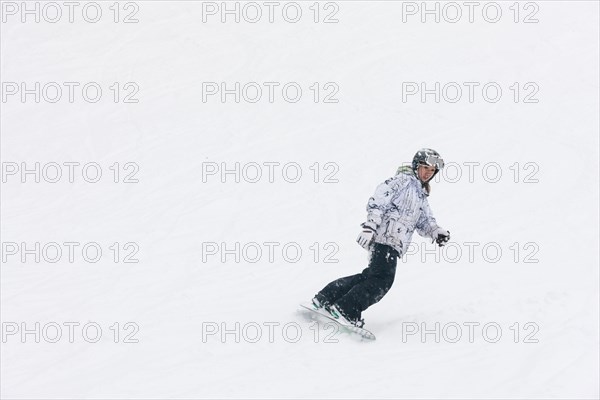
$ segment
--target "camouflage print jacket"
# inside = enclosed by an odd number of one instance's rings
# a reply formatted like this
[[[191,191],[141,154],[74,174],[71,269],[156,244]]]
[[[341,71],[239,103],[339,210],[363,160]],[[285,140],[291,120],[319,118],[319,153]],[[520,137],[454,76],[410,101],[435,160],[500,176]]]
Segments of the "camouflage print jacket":
[[[406,251],[415,229],[421,236],[433,238],[437,235],[435,231],[439,228],[428,204],[428,192],[410,168],[404,168],[399,170],[398,174],[378,186],[373,196],[369,199],[367,207],[368,214],[367,222],[363,224],[376,230],[373,242],[391,246],[402,256]]]

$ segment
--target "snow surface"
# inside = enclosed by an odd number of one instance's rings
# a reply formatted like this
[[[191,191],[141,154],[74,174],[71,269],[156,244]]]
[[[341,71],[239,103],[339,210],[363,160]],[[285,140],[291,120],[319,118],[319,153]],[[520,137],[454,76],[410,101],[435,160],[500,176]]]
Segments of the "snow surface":
[[[402,2],[337,2],[339,23],[313,23],[309,2],[300,2],[304,15],[298,24],[286,23],[276,11],[274,23],[220,23],[217,15],[202,23],[202,2],[146,2],[137,2],[139,24],[111,23],[110,2],[101,2],[104,17],[96,24],[86,23],[77,12],[75,23],[23,23],[8,14],[1,28],[1,82],[98,82],[104,90],[101,101],[21,102],[16,95],[1,103],[1,156],[4,172],[10,163],[97,162],[102,166],[103,178],[93,185],[76,175],[74,183],[20,182],[20,175],[4,177],[1,194],[1,240],[5,243],[97,242],[104,251],[98,263],[85,262],[78,247],[75,262],[35,262],[30,254],[24,263],[4,247],[1,274],[1,396],[5,398],[599,398],[598,150],[599,2],[537,1],[539,23],[513,23],[510,2],[502,2],[501,22],[488,24],[476,11],[474,23],[420,22],[418,15],[402,23]],[[426,250],[399,263],[395,283],[388,295],[362,315],[378,340],[365,343],[298,312],[296,307],[336,277],[354,274],[366,266],[367,254],[355,242],[371,192],[421,147],[435,147],[449,163],[462,166],[462,178],[434,183],[430,203],[439,223],[451,231],[454,248],[463,251],[456,263],[449,248],[445,257],[426,240],[415,235],[414,243]],[[283,101],[279,89],[274,102],[202,101],[202,82],[298,82],[304,94],[296,104]],[[472,104],[464,97],[456,103],[402,99],[402,82],[481,82],[496,82],[504,89],[500,102],[484,102],[479,89]],[[265,173],[258,183],[201,175],[212,162],[219,164],[280,162],[271,184]],[[112,183],[111,164],[137,163],[139,183]],[[247,249],[245,261],[208,254],[202,246],[224,243],[231,250],[237,241]],[[110,84],[136,82],[138,103],[112,102]],[[339,103],[312,102],[312,83],[337,83]],[[538,103],[513,102],[510,86],[535,81]],[[282,164],[298,162],[303,172],[298,183],[288,183],[281,175]],[[103,329],[98,343],[88,343],[80,330],[91,322]],[[492,162],[501,167],[502,176],[495,184],[482,175],[482,165]],[[137,263],[123,263],[128,241],[138,244]],[[8,334],[15,327],[34,330],[37,321],[43,336]],[[116,264],[109,246],[116,241],[122,247]],[[432,333],[422,336],[422,328],[433,330],[440,323],[439,344]],[[480,163],[470,182],[466,163]],[[54,324],[62,327],[62,337],[52,344]],[[271,263],[265,242],[277,242]],[[316,184],[311,166],[317,161],[321,173]],[[294,245],[303,250],[298,262],[292,262]],[[256,247],[264,251],[258,262],[250,262]],[[68,322],[75,323],[73,343],[68,340]],[[338,182],[324,183],[325,175],[333,171]],[[334,9],[321,3],[321,18]],[[478,243],[470,260],[467,245]],[[511,166],[519,162],[517,184]],[[521,18],[533,11],[521,5]],[[503,335],[492,344],[497,326]],[[463,335],[452,343],[458,325]],[[114,322],[121,334],[114,343]],[[337,263],[323,262],[329,253]],[[320,250],[314,261],[315,241]]]

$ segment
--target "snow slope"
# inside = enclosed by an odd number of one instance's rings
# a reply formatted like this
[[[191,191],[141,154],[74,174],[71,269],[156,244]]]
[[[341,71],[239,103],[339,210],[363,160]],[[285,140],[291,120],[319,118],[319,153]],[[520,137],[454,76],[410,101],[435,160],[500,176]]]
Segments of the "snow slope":
[[[470,24],[464,4],[457,24],[409,13],[421,3],[347,1],[318,4],[320,21],[329,14],[339,23],[313,23],[313,2],[298,2],[303,18],[297,23],[287,23],[277,7],[272,24],[266,18],[268,7],[259,2],[264,17],[257,23],[205,14],[221,3],[145,1],[120,5],[120,20],[131,13],[139,23],[114,23],[110,2],[101,2],[102,20],[88,24],[76,9],[74,22],[21,22],[4,1],[1,34],[1,82],[63,84],[63,97],[56,103],[8,94],[12,86],[4,84],[1,107],[1,236],[3,256],[1,271],[1,397],[11,398],[599,398],[598,153],[598,2],[536,2],[537,10],[521,2],[518,24],[510,2],[499,2],[503,16],[497,24],[485,21],[478,7]],[[451,231],[453,244],[443,252],[415,234],[414,251],[399,263],[393,290],[363,315],[378,341],[362,342],[298,312],[296,307],[336,277],[357,273],[366,266],[367,254],[355,242],[371,192],[421,147],[435,147],[450,165],[433,187],[430,203],[439,223]],[[211,95],[203,102],[203,82],[258,83],[264,96],[256,103]],[[38,161],[52,180],[52,162],[62,165],[63,178],[57,183],[9,174],[13,166],[32,168]],[[407,82],[449,85],[441,98],[406,96]],[[100,164],[103,177],[95,184],[82,179],[81,165],[92,162]],[[94,81],[104,90],[98,103],[83,100],[79,87]],[[283,99],[280,88],[291,81],[302,87],[302,97],[296,104]],[[80,250],[85,243],[97,243],[103,254],[95,264],[84,259]],[[491,82],[503,90],[496,103],[484,99],[480,88]],[[234,168],[236,161],[245,175],[209,175],[212,167]],[[136,103],[123,103],[127,81],[137,84]],[[63,82],[80,82],[71,104]],[[64,162],[80,162],[71,184]],[[33,248],[39,241],[41,262],[20,250]],[[69,263],[65,242],[79,242]],[[120,82],[120,102],[113,102],[112,83]],[[265,82],[278,82],[271,104]],[[464,82],[477,82],[472,103]],[[122,183],[137,164],[136,183]],[[47,243],[58,243],[64,254],[51,263],[56,248]],[[336,103],[322,102],[337,86]],[[314,103],[312,83],[319,82],[319,101]],[[119,162],[119,183],[113,183],[115,162]],[[454,100],[456,84],[464,90],[459,101]],[[522,23],[531,13],[539,23]],[[510,86],[519,84],[518,103]],[[263,175],[253,183],[258,164]],[[123,262],[128,253],[139,263]]]

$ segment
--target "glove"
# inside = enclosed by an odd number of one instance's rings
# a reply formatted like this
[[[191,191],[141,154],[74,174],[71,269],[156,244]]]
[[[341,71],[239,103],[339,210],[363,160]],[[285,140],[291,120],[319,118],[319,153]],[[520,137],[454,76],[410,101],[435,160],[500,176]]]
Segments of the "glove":
[[[442,228],[438,228],[434,231],[433,236],[433,238],[436,243],[441,247],[445,245],[450,239],[450,232]]]
[[[375,228],[372,224],[368,223],[364,223],[361,225],[363,228],[363,230],[359,235],[357,239],[357,243],[362,247],[367,250],[368,250],[371,243],[374,237],[375,233]]]

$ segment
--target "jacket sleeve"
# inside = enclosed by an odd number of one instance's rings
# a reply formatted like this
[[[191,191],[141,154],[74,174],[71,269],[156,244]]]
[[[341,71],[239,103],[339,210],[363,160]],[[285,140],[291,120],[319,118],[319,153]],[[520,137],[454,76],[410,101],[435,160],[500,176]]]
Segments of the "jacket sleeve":
[[[366,208],[368,213],[366,225],[368,225],[375,229],[382,223],[382,216],[392,205],[392,201],[403,189],[406,186],[407,182],[397,177],[389,178],[389,179],[377,186],[374,195],[369,200]]]
[[[430,208],[427,200],[425,200],[422,207],[420,216],[415,227],[418,233],[423,237],[427,237],[435,239],[434,237],[434,233],[439,227],[434,217]]]

